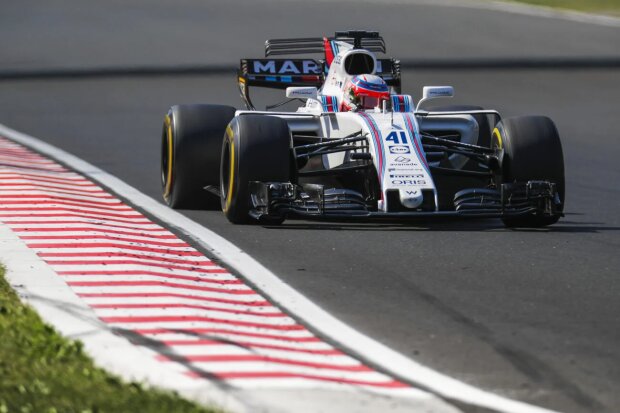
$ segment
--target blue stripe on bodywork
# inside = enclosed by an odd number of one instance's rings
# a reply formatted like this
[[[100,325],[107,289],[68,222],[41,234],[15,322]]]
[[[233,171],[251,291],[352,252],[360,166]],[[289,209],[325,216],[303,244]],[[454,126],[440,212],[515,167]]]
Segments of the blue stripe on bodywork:
[[[393,95],[392,97],[393,111],[396,112],[400,112],[400,101],[399,103],[398,95]]]
[[[413,146],[417,154],[425,169],[428,174],[430,179],[432,179],[432,177],[429,166],[427,162],[425,154],[422,148],[421,142],[417,128],[415,120],[410,113],[402,113],[407,132],[408,132]]]
[[[337,112],[339,111],[338,104],[337,100],[335,96],[331,96],[333,112]]]
[[[375,143],[375,149],[376,155],[379,160],[379,176],[382,187],[383,185],[383,180],[385,172],[386,164],[384,155],[383,150],[383,146],[381,133],[374,120],[371,116],[363,112],[359,112],[360,117],[366,122],[370,131],[372,136]]]

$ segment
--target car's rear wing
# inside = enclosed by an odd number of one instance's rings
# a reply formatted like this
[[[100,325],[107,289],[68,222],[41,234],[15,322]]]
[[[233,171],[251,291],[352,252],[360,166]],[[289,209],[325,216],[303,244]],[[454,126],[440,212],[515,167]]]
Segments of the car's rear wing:
[[[324,81],[330,65],[335,55],[335,42],[348,42],[355,48],[361,48],[374,52],[386,53],[385,41],[380,37],[378,32],[358,31],[337,31],[334,37],[311,38],[275,39],[265,41],[265,59],[241,59],[238,75],[238,83],[242,98],[247,108],[251,110],[255,109],[251,101],[249,92],[250,86],[284,89],[291,86],[313,86],[320,88]],[[377,59],[376,74],[382,78],[399,93],[401,85],[400,61],[389,58]],[[273,55],[293,55],[295,54],[322,54],[324,58],[319,60],[309,58],[297,59],[268,58]]]
[[[334,37],[329,38],[325,37],[309,38],[273,39],[265,41],[265,56],[278,55],[304,54],[317,53],[324,53],[328,47],[326,43],[334,41],[340,41],[350,43],[356,48],[361,48],[373,52],[386,53],[386,48],[385,43],[382,37],[377,32],[355,31],[342,31],[336,33]]]
[[[285,89],[292,86],[313,86],[320,88],[324,81],[327,68],[325,60],[305,59],[241,59],[238,75],[238,83],[242,99],[248,109],[254,110],[249,91],[251,86],[279,89]],[[395,91],[400,92],[401,81],[400,68],[400,61],[393,59],[377,59],[376,74],[384,79],[388,85],[394,87]]]

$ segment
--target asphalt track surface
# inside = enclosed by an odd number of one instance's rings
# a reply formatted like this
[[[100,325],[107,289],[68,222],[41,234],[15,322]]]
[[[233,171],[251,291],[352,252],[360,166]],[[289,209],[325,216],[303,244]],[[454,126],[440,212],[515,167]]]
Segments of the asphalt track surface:
[[[404,91],[418,96],[424,84],[453,84],[457,91],[454,103],[470,103],[500,110],[503,115],[544,114],[554,118],[563,140],[567,179],[566,217],[548,230],[508,231],[496,220],[441,223],[377,224],[288,221],[281,227],[233,226],[217,211],[183,211],[189,216],[243,248],[288,283],[345,322],[418,361],[471,384],[516,399],[567,412],[615,412],[620,404],[620,281],[620,166],[620,144],[616,125],[620,108],[620,72],[616,69],[558,70],[430,70],[406,71],[403,76]],[[233,64],[241,57],[261,57],[264,38],[317,35],[340,29],[365,26],[383,32],[390,54],[400,58],[549,57],[619,57],[620,28],[466,8],[412,4],[271,1],[265,2],[138,1],[89,4],[76,1],[26,2],[0,5],[0,52],[3,69],[82,68],[116,65]],[[108,171],[159,200],[159,144],[162,115],[174,103],[217,102],[240,107],[233,75],[132,78],[0,81],[0,123],[44,139]]]

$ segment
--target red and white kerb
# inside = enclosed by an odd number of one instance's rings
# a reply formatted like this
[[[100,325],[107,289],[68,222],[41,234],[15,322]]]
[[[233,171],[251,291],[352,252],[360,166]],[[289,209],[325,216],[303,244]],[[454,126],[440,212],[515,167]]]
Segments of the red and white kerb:
[[[172,233],[91,181],[59,164],[5,138],[0,138],[0,222],[8,226],[58,274],[75,293],[87,303],[101,320],[116,331],[149,339],[140,341],[157,343],[157,359],[197,379],[222,380],[239,387],[272,386],[360,386],[370,389],[394,390],[409,388],[406,384],[375,370],[318,337],[239,278]]]

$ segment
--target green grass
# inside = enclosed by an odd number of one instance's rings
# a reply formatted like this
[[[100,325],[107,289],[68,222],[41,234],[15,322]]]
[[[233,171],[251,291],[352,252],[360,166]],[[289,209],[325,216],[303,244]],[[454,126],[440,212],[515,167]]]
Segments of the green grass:
[[[510,0],[516,2],[538,5],[563,9],[605,14],[620,15],[620,0]]]
[[[79,341],[65,339],[40,319],[33,309],[22,304],[4,277],[4,269],[0,267],[0,413],[63,413],[77,412],[81,413],[154,412],[214,412],[183,399],[173,393],[146,388],[137,383],[124,383],[118,378],[93,365],[92,360],[86,356]]]

